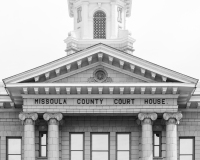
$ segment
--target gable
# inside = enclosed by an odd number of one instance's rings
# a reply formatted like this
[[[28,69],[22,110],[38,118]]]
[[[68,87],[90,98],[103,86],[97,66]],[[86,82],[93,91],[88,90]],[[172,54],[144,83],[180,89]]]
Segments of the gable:
[[[113,83],[124,83],[137,82],[135,83],[140,82],[146,82],[143,80],[141,80],[137,78],[130,76],[126,74],[121,73],[121,72],[110,69],[106,67],[101,66],[97,66],[79,73],[76,74],[59,80],[53,82],[56,83],[75,83],[79,82],[84,83],[88,83],[88,79],[94,76],[93,75],[93,74],[96,69],[101,68],[105,69],[107,73],[109,78],[111,78]]]
[[[81,51],[75,53],[52,62],[44,65],[23,73],[7,78],[3,80],[5,84],[14,83],[38,83],[53,82],[75,74],[90,68],[92,65],[96,67],[97,65],[102,64],[106,67],[113,69],[118,69],[122,72],[148,82],[163,82],[168,83],[172,82],[185,83],[189,83],[196,84],[198,80],[179,73],[173,71],[157,65],[134,56],[105,45],[103,44],[98,44]]]

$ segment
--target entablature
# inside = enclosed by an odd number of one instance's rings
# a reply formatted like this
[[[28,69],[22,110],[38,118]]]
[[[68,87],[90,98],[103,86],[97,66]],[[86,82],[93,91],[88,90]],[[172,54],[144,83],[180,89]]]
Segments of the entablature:
[[[164,98],[174,97],[178,98],[177,102],[182,104],[187,103],[187,100],[193,90],[194,86],[193,84],[175,83],[118,83],[19,83],[17,84],[9,84],[6,86],[8,90],[11,94],[12,100],[17,104],[23,104],[23,97],[27,96],[31,96],[33,97],[38,96],[42,98],[47,96],[54,97],[60,96],[61,97],[96,97],[94,96],[103,97],[120,97],[129,98],[133,97],[144,98],[161,98],[166,97]]]

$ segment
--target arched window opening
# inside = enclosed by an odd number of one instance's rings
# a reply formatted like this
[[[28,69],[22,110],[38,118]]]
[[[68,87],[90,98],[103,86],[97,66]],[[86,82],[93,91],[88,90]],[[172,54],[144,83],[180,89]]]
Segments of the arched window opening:
[[[96,11],[94,14],[93,22],[94,34],[94,39],[106,39],[106,14],[102,11]]]

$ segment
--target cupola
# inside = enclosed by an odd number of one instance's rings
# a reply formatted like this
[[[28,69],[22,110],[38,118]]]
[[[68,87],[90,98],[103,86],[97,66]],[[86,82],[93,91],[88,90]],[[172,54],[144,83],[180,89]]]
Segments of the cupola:
[[[126,28],[126,17],[130,17],[131,11],[132,0],[68,0],[69,14],[74,20],[74,30],[68,33],[68,36],[65,42],[67,46],[66,51],[68,55],[72,54],[80,50],[82,50],[96,44],[101,43],[108,45],[115,48],[126,52],[130,54],[134,51],[133,46],[134,40],[131,36],[130,32]]]

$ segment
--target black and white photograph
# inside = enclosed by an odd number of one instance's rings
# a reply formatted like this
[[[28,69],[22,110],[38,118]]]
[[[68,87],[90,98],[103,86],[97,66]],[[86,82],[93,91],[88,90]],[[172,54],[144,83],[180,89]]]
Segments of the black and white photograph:
[[[200,160],[200,24],[200,0],[194,0],[56,0],[0,0],[0,160]]]

